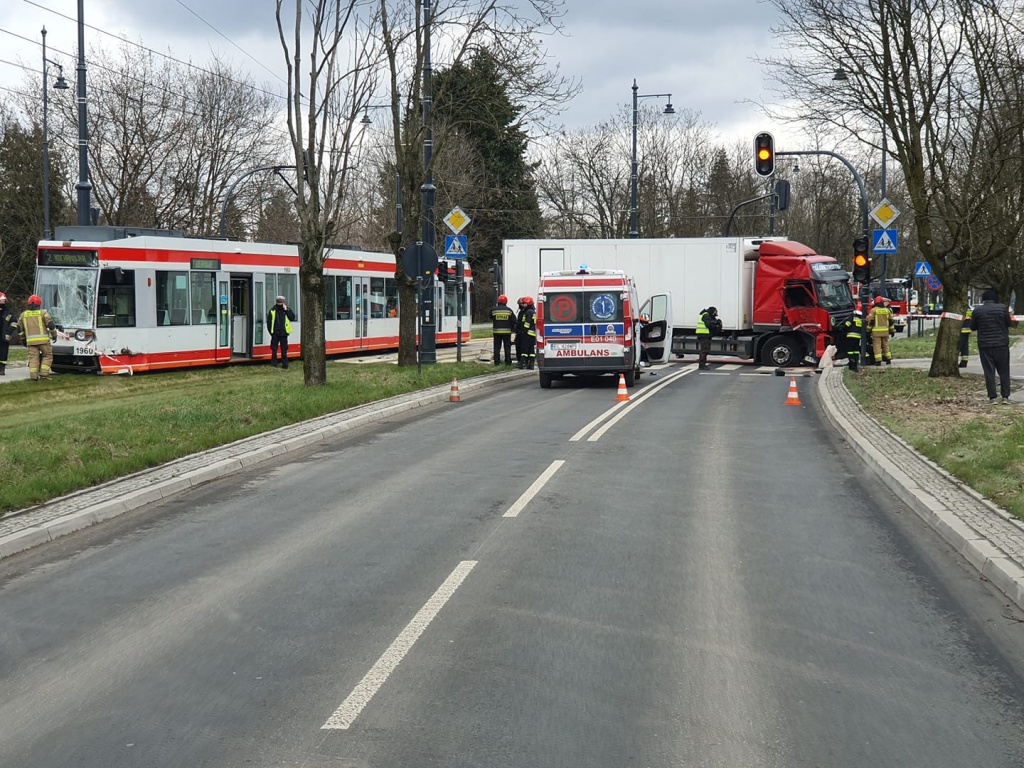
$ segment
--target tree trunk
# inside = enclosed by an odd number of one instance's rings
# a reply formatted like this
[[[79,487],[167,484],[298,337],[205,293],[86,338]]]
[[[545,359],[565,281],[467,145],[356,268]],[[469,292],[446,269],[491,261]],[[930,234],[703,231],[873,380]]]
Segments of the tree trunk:
[[[301,344],[303,360],[304,382],[305,386],[323,386],[327,384],[326,369],[325,324],[323,265],[320,248],[303,243],[301,247],[301,260],[299,274],[302,298],[301,309]]]

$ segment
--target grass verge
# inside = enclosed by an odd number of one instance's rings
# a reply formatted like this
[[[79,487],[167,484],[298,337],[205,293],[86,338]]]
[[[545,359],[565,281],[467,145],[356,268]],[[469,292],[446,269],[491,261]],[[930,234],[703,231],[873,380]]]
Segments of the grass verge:
[[[1017,405],[989,406],[983,377],[967,373],[958,378],[928,378],[927,371],[905,368],[868,368],[854,374],[844,371],[844,382],[866,412],[903,439],[916,450],[1018,518],[1024,518],[1024,456],[1021,451],[1024,440],[1024,407]]]
[[[0,410],[0,514],[36,504],[187,455],[290,424],[400,394],[506,369],[475,362],[439,363],[418,369],[387,364],[328,364],[328,383],[325,387],[308,388],[303,385],[301,363],[295,362],[287,371],[257,365],[133,376],[62,375],[45,383],[22,381],[3,384]]]

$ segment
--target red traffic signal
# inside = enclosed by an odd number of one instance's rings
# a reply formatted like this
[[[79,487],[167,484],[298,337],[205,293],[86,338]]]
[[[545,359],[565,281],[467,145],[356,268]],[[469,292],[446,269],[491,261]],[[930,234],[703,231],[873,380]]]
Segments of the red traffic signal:
[[[770,176],[774,173],[775,161],[774,138],[770,133],[763,132],[756,135],[754,139],[754,164],[755,172],[762,177],[766,177]]]

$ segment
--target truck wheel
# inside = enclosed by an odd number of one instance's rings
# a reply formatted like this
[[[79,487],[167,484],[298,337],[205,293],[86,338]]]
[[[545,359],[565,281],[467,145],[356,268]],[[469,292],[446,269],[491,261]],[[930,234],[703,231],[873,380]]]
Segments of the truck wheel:
[[[762,364],[783,368],[796,365],[800,363],[800,351],[794,341],[784,336],[780,336],[767,342],[763,348],[761,354]]]
[[[627,387],[634,387],[636,380],[636,370],[631,368],[624,373],[624,377],[625,383]]]
[[[544,372],[539,372],[539,383],[541,388],[546,389],[551,388],[552,382],[552,375],[548,373]]]

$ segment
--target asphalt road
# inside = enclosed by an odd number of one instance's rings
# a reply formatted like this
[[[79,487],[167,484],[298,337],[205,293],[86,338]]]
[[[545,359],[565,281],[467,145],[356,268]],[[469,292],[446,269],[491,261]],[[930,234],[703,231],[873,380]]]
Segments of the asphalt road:
[[[181,766],[538,767],[706,766],[711,767],[1024,766],[1024,631],[993,590],[960,565],[935,536],[882,491],[818,419],[809,378],[799,383],[803,407],[785,406],[788,378],[744,374],[744,368],[705,375],[677,366],[643,378],[628,405],[616,407],[614,382],[540,389],[530,380],[357,433],[316,451],[208,486],[0,562],[0,766],[100,768]]]

